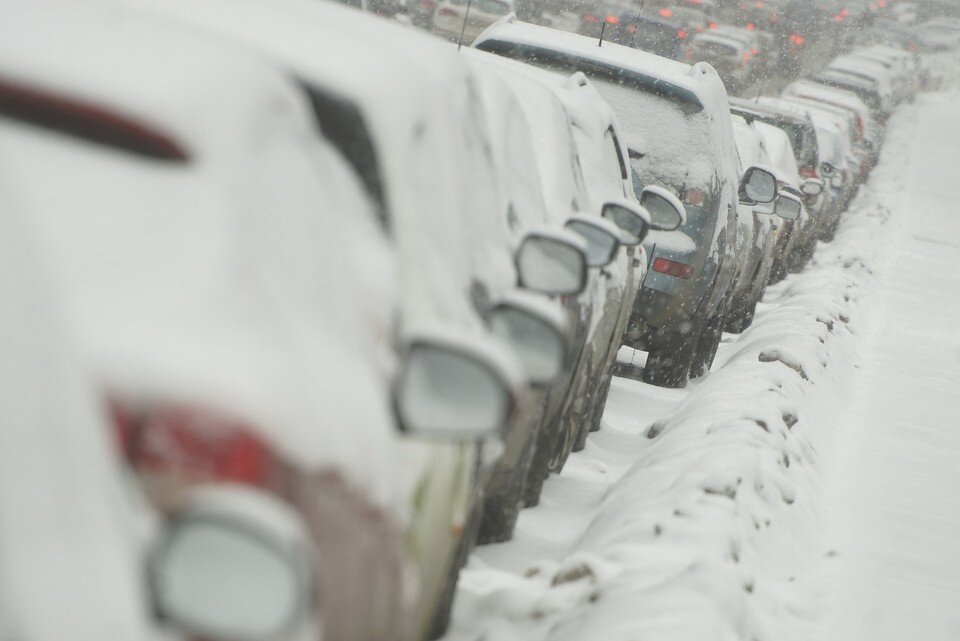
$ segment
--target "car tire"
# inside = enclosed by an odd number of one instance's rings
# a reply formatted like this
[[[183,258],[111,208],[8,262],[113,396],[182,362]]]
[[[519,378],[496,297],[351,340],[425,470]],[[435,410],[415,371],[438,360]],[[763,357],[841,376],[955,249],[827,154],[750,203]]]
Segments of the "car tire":
[[[695,334],[686,332],[674,332],[654,337],[651,341],[646,364],[641,377],[643,382],[661,387],[674,388],[684,388],[689,378],[690,365],[695,353]]]
[[[725,315],[722,310],[718,310],[717,314],[703,325],[694,349],[694,354],[690,363],[689,378],[698,378],[710,370],[718,350],[725,324]]]

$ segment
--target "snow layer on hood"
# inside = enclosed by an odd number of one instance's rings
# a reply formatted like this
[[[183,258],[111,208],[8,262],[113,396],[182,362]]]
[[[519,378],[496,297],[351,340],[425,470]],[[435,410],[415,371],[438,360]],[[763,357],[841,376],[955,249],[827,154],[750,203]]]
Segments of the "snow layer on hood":
[[[725,338],[713,370],[684,390],[663,389],[615,378],[601,431],[589,437],[585,451],[573,455],[560,476],[547,482],[540,506],[522,512],[513,542],[479,549],[463,571],[450,641],[487,637],[507,641],[563,641],[596,638],[627,641],[651,636],[667,640],[818,639],[829,583],[824,578],[836,554],[821,530],[830,478],[846,464],[841,451],[845,412],[854,391],[876,267],[883,257],[890,203],[898,203],[904,148],[910,141],[912,114],[892,117],[885,152],[865,191],[849,210],[833,243],[819,247],[808,269],[768,289],[753,326],[737,339]]]

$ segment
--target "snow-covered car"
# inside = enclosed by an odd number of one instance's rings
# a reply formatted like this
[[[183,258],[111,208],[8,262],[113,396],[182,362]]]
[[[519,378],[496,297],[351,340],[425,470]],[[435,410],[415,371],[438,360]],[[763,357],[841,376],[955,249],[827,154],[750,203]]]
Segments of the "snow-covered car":
[[[752,235],[740,252],[745,255],[741,268],[733,285],[730,311],[726,320],[725,331],[740,333],[752,323],[757,304],[762,297],[776,259],[775,251],[779,229],[774,218],[774,202],[756,205],[740,204],[741,215],[752,217]],[[772,163],[763,146],[760,135],[754,127],[740,116],[731,115],[737,151],[738,167],[743,168],[754,166],[772,167]]]
[[[834,70],[875,82],[882,92],[889,90],[894,106],[906,99],[906,88],[902,79],[898,79],[887,67],[876,61],[847,54],[834,59],[827,65],[827,69]]]
[[[627,247],[597,273],[581,301],[569,297],[564,301],[574,340],[567,358],[571,369],[545,393],[540,407],[541,423],[531,434],[508,443],[505,458],[517,463],[512,467],[501,465],[497,478],[488,485],[482,540],[502,540],[509,536],[516,514],[517,497],[522,494],[526,503],[536,504],[542,482],[551,471],[558,471],[569,453],[594,425],[598,426],[612,375],[613,362],[645,261],[639,244],[650,222],[646,213],[638,209],[626,169],[626,160],[616,134],[617,125],[609,108],[582,78],[568,78],[476,50],[468,54],[481,78],[493,120],[500,120],[491,127],[503,133],[495,147],[509,152],[512,174],[526,177],[532,168],[540,179],[526,183],[542,188],[542,209],[517,210],[511,222],[519,233],[526,227],[547,222],[558,227],[572,220],[592,226],[609,221],[621,225],[621,242]],[[517,148],[522,139],[531,138],[529,154]]]
[[[514,0],[454,0],[439,0],[433,13],[432,32],[454,41],[462,41],[464,45],[468,45],[485,29],[500,19],[514,11]]]
[[[873,116],[882,124],[894,108],[892,92],[884,90],[880,84],[874,79],[851,75],[835,69],[825,69],[810,77],[809,80],[829,86],[853,92],[870,107]]]
[[[830,87],[815,82],[800,80],[789,84],[782,92],[782,96],[810,100],[846,110],[852,112],[855,116],[855,126],[857,131],[859,142],[866,146],[868,151],[868,162],[871,167],[879,154],[880,147],[882,143],[883,129],[875,119],[869,107],[853,92],[838,88]],[[865,168],[861,177],[865,177]]]
[[[443,321],[469,335],[496,337],[492,329],[498,311],[508,305],[518,287],[555,295],[576,296],[586,285],[587,271],[581,238],[565,234],[530,232],[517,247],[505,230],[507,200],[499,196],[501,186],[491,154],[487,123],[476,82],[465,61],[448,43],[376,18],[350,13],[351,24],[366,35],[361,40],[336,28],[349,11],[332,4],[307,2],[208,2],[141,3],[141,7],[244,44],[295,76],[307,91],[321,132],[337,147],[360,176],[396,257],[397,273],[392,285],[399,294],[396,309],[387,306],[397,320],[371,341],[387,352],[393,341],[425,321]],[[439,634],[446,625],[457,576],[472,537],[463,535],[476,525],[479,509],[479,489],[499,448],[483,441],[458,444],[411,438],[404,440],[395,466],[401,487],[418,487],[407,531],[421,589],[415,600],[414,637]],[[219,19],[228,6],[235,18],[227,23]],[[556,329],[548,317],[540,315],[539,326]],[[537,309],[513,307],[514,311],[528,316]],[[350,65],[339,64],[345,52],[349,52]]]
[[[738,214],[736,203],[739,194],[733,137],[726,92],[716,72],[707,64],[691,66],[611,43],[599,48],[592,39],[506,19],[483,33],[474,45],[478,48],[556,71],[584,73],[614,110],[625,131],[623,145],[627,147],[631,165],[642,183],[666,185],[686,206],[686,224],[680,230],[651,233],[645,245],[652,262],[636,301],[628,337],[630,344],[650,350],[643,379],[660,385],[683,386],[691,374],[698,375],[710,366],[718,346],[729,303],[730,286],[740,266],[739,244],[752,235],[751,222]],[[749,190],[765,182],[766,193],[753,193],[767,202],[774,200],[775,178],[760,168],[746,171],[744,176],[758,181]]]
[[[27,21],[16,11],[4,25],[17,25],[16,35],[4,33],[0,62],[8,94],[2,153],[9,193],[25,202],[44,249],[57,259],[83,348],[111,405],[122,448],[157,505],[167,506],[195,482],[230,481],[270,490],[298,509],[321,558],[311,612],[325,639],[394,639],[427,626],[445,586],[472,495],[479,438],[499,438],[522,390],[519,363],[477,320],[472,328],[425,306],[401,328],[392,326],[399,299],[391,248],[377,228],[372,206],[349,167],[317,133],[314,110],[301,86],[242,49],[158,27],[165,22],[139,15],[132,5],[62,5],[43,19]],[[60,45],[35,55],[36,34],[53,31]],[[441,268],[430,282],[458,301]],[[123,61],[104,82],[101,78],[121,50]],[[123,28],[110,27],[123,14]],[[100,45],[84,54],[91,39]]]

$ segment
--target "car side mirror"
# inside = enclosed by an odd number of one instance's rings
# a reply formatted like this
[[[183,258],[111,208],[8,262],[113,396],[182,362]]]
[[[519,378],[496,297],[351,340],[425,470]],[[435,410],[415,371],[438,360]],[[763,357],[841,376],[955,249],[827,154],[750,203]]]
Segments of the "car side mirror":
[[[516,404],[516,384],[511,380],[504,355],[489,343],[469,340],[453,335],[430,334],[411,339],[401,355],[401,369],[393,388],[393,404],[399,430],[409,434],[460,440],[469,440],[503,434],[510,425]]]
[[[148,579],[154,611],[161,621],[189,637],[227,641],[296,637],[309,622],[313,608],[313,577],[315,565],[302,522],[290,508],[259,491],[236,486],[212,486],[190,491],[171,519],[162,537],[152,551],[148,568]]]
[[[650,214],[642,207],[625,200],[606,201],[601,210],[601,217],[617,226],[621,232],[620,239],[623,244],[629,246],[636,246],[644,240],[650,228]]]
[[[820,166],[820,174],[828,178],[838,172],[836,166],[829,162],[823,161]]]
[[[840,189],[844,186],[845,182],[844,176],[840,172],[836,172],[830,176],[830,185],[835,189]]]
[[[800,199],[793,194],[782,191],[777,197],[775,201],[774,213],[781,218],[785,220],[797,220],[800,216],[802,209],[802,203]]]
[[[742,204],[749,205],[767,204],[773,202],[777,195],[777,181],[773,173],[768,169],[756,165],[748,168],[744,174],[739,187],[739,199]]]
[[[651,223],[651,229],[658,231],[672,231],[677,229],[686,222],[686,209],[677,197],[665,188],[658,186],[646,186],[642,191],[640,197],[640,205],[649,212]]]
[[[812,198],[819,195],[823,192],[824,186],[822,179],[810,178],[805,180],[804,180],[801,186],[801,190],[804,195]]]
[[[563,319],[556,308],[549,305],[547,301],[534,299],[534,295],[515,291],[512,295],[496,304],[490,313],[489,324],[492,333],[503,340],[512,350],[525,370],[528,383],[535,386],[547,386],[559,377],[566,365],[567,342]]]
[[[591,267],[604,267],[613,261],[620,246],[619,235],[619,229],[612,223],[597,216],[575,215],[567,219],[564,228],[579,235],[587,242],[587,264]]]
[[[528,233],[521,242],[515,258],[518,275],[518,285],[525,289],[548,295],[562,295],[575,296],[582,292],[586,286],[588,275],[587,247],[582,237],[567,231],[541,230]]]

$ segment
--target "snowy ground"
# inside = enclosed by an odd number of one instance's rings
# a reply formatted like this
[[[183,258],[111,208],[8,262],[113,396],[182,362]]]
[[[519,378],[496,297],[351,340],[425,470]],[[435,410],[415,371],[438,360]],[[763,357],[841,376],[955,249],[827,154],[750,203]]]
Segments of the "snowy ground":
[[[960,637],[960,420],[960,321],[960,276],[956,271],[960,246],[960,92],[922,96],[891,119],[881,162],[849,211],[834,243],[821,246],[808,270],[769,290],[753,326],[740,337],[726,336],[713,371],[684,390],[666,390],[616,378],[602,427],[560,475],[547,483],[541,505],[522,513],[514,541],[479,548],[462,574],[449,641],[698,640],[954,640]]]

